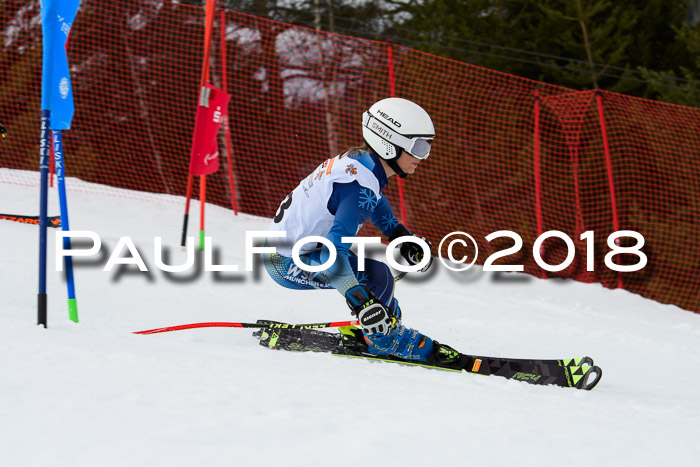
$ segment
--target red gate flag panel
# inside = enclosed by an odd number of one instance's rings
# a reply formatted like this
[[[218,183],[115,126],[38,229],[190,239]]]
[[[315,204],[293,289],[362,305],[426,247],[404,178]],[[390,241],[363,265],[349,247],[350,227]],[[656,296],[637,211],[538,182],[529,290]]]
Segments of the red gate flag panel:
[[[209,84],[207,84],[201,88],[199,103],[196,114],[195,128],[189,170],[193,175],[207,175],[217,172],[219,165],[219,156],[217,140],[217,135],[224,117],[230,97],[227,93]]]

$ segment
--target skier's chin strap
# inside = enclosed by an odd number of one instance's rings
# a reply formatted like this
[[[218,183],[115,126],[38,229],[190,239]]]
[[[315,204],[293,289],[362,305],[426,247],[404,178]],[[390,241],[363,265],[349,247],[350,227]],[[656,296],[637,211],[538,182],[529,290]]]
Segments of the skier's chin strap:
[[[388,160],[383,158],[377,154],[377,152],[372,149],[370,145],[365,140],[365,144],[366,144],[370,151],[376,155],[378,159],[386,161],[390,168],[401,178],[405,178],[408,176],[399,166],[397,162],[403,150],[402,148],[392,143],[394,149],[397,156],[392,159]]]
[[[408,175],[400,168],[398,164],[398,160],[404,150],[396,144],[391,143],[394,148],[395,154],[398,154],[394,158],[389,160],[385,159],[387,163],[394,172],[401,178],[406,178]]]
[[[399,166],[397,162],[398,161],[398,157],[395,158],[387,161],[388,164],[397,175],[401,178],[405,178],[408,176]]]

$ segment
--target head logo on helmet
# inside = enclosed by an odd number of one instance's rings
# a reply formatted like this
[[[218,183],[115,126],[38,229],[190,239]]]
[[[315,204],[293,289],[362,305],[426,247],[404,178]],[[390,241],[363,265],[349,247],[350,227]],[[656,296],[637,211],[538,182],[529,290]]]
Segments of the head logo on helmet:
[[[435,135],[433,123],[427,112],[419,105],[406,99],[398,98],[388,98],[379,101],[371,106],[369,110],[363,114],[363,137],[368,146],[390,165],[393,170],[401,177],[407,176],[399,167],[395,160],[400,156],[402,150],[419,159],[424,159],[428,157],[430,150],[430,145]]]
[[[391,117],[385,113],[378,109],[377,114],[381,116],[385,119],[392,123],[396,126],[400,128],[401,127],[401,123],[397,121],[396,121]]]

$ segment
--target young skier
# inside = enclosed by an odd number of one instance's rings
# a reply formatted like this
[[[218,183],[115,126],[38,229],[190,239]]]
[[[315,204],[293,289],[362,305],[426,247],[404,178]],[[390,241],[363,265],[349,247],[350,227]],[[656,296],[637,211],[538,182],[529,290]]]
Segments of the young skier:
[[[398,222],[387,199],[381,194],[390,177],[397,175],[402,178],[414,173],[421,162],[428,157],[435,132],[431,118],[422,107],[406,99],[389,98],[378,101],[363,114],[362,131],[365,144],[326,161],[300,183],[282,202],[268,230],[287,232],[284,238],[268,237],[268,244],[276,247],[276,253],[264,254],[264,264],[271,277],[282,286],[294,289],[323,289],[334,288],[344,296],[350,309],[362,324],[362,335],[369,351],[376,355],[392,355],[399,358],[423,362],[449,362],[457,358],[457,352],[402,324],[402,313],[394,294],[394,278],[388,267],[380,261],[365,259],[364,271],[359,270],[357,256],[349,249],[351,244],[342,242],[342,237],[354,237],[364,222],[368,219],[391,241],[399,237],[413,235],[406,227]],[[329,268],[319,273],[305,273],[292,260],[292,248],[297,241],[308,236],[319,236],[329,240],[335,247],[338,256]],[[329,248],[320,242],[304,244],[299,251],[300,259],[309,266],[324,265],[331,255]],[[423,250],[415,242],[403,242],[399,251],[409,265],[418,265],[423,259]],[[420,271],[425,273],[432,263],[432,255]]]

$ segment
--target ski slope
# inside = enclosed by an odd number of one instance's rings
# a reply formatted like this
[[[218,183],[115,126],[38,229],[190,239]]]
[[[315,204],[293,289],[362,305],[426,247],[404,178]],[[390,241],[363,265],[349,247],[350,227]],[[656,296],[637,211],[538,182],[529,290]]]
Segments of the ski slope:
[[[453,274],[439,265],[428,278],[405,278],[396,288],[406,324],[464,352],[509,357],[554,358],[590,355],[604,370],[602,381],[592,392],[532,385],[503,379],[313,354],[297,354],[260,348],[247,329],[199,329],[146,336],[133,335],[132,331],[203,321],[253,321],[262,318],[291,322],[346,320],[351,316],[337,291],[291,291],[275,285],[259,263],[254,272],[210,272],[164,273],[154,267],[154,237],[162,237],[169,264],[181,264],[186,256],[179,247],[184,198],[137,194],[67,179],[71,229],[95,231],[103,242],[100,256],[76,259],[75,272],[80,324],[68,321],[64,278],[55,268],[55,229],[49,229],[49,329],[36,326],[38,227],[0,220],[0,464],[10,466],[228,466],[232,465],[319,466],[381,465],[570,466],[692,466],[700,456],[696,433],[700,412],[698,361],[700,357],[700,315],[621,291],[569,281],[546,281],[519,275],[494,276],[477,269]],[[265,230],[269,221],[207,205],[207,231],[219,253],[215,263],[245,265],[245,230]],[[0,169],[0,213],[38,215],[37,174]],[[102,271],[120,237],[130,236],[149,269],[146,274],[133,265]],[[56,189],[50,190],[49,215],[59,215]],[[196,235],[198,212],[194,202],[189,235]]]

